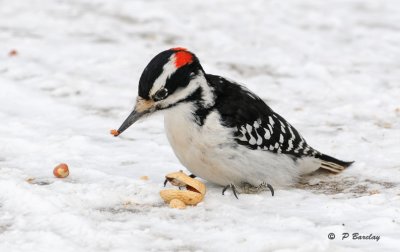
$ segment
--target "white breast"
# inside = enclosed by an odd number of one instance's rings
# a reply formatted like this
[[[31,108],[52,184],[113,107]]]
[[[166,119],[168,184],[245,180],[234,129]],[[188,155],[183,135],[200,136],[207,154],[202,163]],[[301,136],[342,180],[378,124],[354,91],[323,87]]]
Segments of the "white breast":
[[[215,162],[217,157],[215,152],[218,148],[218,145],[222,143],[226,140],[226,137],[218,136],[218,132],[226,136],[228,134],[210,126],[210,122],[202,127],[195,123],[192,113],[193,109],[192,105],[185,103],[186,104],[181,104],[170,110],[165,115],[165,127],[168,139],[176,155],[182,164],[195,175],[218,184],[225,184],[226,180],[217,167],[215,167]]]
[[[176,155],[182,164],[195,175],[214,183],[224,186],[233,183],[239,186],[241,182],[247,182],[256,185],[265,181],[275,186],[291,184],[294,179],[298,177],[298,170],[295,166],[293,160],[286,156],[265,151],[259,150],[252,150],[240,145],[236,144],[232,136],[232,130],[221,125],[218,112],[211,112],[205,121],[203,127],[196,124],[192,113],[193,109],[192,105],[188,103],[183,103],[167,111],[165,115],[165,127],[168,139]]]

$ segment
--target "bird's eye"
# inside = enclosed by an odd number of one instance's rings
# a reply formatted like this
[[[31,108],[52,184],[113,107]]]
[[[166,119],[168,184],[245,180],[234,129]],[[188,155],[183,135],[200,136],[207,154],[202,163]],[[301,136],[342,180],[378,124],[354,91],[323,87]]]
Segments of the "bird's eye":
[[[165,88],[158,90],[155,94],[153,99],[156,101],[158,101],[162,100],[166,98],[168,94],[168,90]]]

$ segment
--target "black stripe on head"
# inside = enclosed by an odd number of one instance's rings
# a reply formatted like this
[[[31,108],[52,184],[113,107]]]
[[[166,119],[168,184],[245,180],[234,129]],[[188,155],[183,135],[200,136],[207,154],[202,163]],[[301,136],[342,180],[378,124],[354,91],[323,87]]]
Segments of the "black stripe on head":
[[[187,86],[193,77],[195,77],[198,72],[198,69],[196,69],[196,62],[187,65],[185,65],[177,69],[166,81],[165,88],[168,89],[168,94],[172,94],[179,88],[183,88]]]
[[[139,82],[138,95],[143,98],[145,99],[149,99],[149,93],[155,81],[161,74],[163,70],[164,65],[167,64],[171,56],[171,55],[175,53],[173,50],[167,50],[160,53],[153,58],[146,67],[143,72],[140,78]]]

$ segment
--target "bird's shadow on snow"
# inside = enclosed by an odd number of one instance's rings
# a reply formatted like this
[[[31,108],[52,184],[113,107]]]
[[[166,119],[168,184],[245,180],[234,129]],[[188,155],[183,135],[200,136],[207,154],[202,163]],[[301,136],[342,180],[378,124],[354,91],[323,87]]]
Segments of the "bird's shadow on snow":
[[[306,190],[316,194],[323,194],[330,195],[343,194],[348,197],[353,198],[372,195],[381,193],[386,190],[397,187],[397,184],[391,182],[379,181],[378,180],[357,178],[352,176],[347,176],[344,174],[333,174],[327,171],[319,170],[306,176],[302,176],[298,184],[296,184],[295,188]]]

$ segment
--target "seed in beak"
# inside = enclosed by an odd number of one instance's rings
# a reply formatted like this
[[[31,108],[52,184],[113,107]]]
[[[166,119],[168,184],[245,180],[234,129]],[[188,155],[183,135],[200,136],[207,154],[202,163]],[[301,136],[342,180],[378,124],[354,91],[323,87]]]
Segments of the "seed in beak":
[[[117,136],[121,133],[117,130],[113,129],[111,131],[110,129],[110,134],[111,134],[116,137]]]

